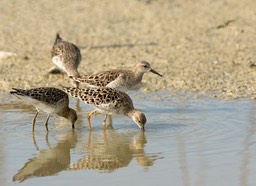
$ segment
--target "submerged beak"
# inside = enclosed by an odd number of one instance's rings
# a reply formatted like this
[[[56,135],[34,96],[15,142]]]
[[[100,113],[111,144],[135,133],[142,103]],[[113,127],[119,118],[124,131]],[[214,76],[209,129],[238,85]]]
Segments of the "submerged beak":
[[[158,75],[158,76],[163,77],[162,75],[155,71],[156,70],[151,69],[150,72],[151,72]]]
[[[144,126],[140,128],[143,133],[145,130]]]
[[[72,124],[72,129],[76,128],[75,127],[75,124],[73,122]]]

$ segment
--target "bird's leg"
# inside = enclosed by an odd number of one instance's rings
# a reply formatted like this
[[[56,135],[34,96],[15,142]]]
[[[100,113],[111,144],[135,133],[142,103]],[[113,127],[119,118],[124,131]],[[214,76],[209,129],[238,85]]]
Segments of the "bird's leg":
[[[39,146],[37,144],[34,133],[33,131],[32,137],[34,146],[35,146],[37,151],[39,151]]]
[[[92,139],[91,141],[92,136],[92,132],[90,129],[88,132],[87,144],[86,149],[91,150],[92,146],[91,148],[91,143]]]
[[[88,122],[88,126],[90,131],[92,130],[90,119],[92,114],[96,113],[98,111],[94,110],[89,113],[87,118]]]
[[[32,121],[32,132],[34,132],[34,129],[37,116],[39,112],[38,109]]]
[[[63,86],[64,84],[64,73],[61,73],[61,80]]]
[[[90,129],[88,136],[88,138],[87,147],[90,148],[91,142],[92,131]]]
[[[49,132],[47,131],[45,138],[46,143],[49,149],[51,150],[52,149],[50,144],[49,141]]]
[[[48,129],[48,122],[50,115],[49,113],[45,122],[45,126],[48,133],[49,130]]]
[[[106,114],[103,121],[102,126],[103,124],[103,129],[106,130],[106,122],[108,115]]]

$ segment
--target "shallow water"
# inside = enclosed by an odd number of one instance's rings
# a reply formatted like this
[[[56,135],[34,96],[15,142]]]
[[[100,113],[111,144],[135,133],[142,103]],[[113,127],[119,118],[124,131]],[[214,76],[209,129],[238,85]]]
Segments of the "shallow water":
[[[256,185],[256,159],[256,101],[246,100],[224,101],[204,99],[177,99],[169,97],[166,92],[155,92],[155,93],[139,95],[138,93],[131,93],[135,106],[146,114],[148,120],[145,133],[141,132],[131,119],[123,116],[113,116],[113,129],[108,129],[104,134],[101,124],[103,116],[99,115],[92,117],[93,132],[88,132],[86,114],[91,108],[83,103],[72,99],[71,106],[77,110],[80,118],[73,132],[68,122],[57,117],[51,118],[49,122],[49,133],[46,133],[44,125],[45,115],[39,114],[33,136],[31,130],[31,121],[35,113],[35,108],[21,104],[16,98],[11,97],[4,100],[0,106],[1,119],[0,130],[0,146],[1,150],[0,159],[0,175],[1,185],[11,185],[19,183],[19,185],[44,185],[48,183],[52,185],[77,185],[81,184],[92,185],[160,185],[183,185],[187,186],[194,185],[198,186],[243,185]]]

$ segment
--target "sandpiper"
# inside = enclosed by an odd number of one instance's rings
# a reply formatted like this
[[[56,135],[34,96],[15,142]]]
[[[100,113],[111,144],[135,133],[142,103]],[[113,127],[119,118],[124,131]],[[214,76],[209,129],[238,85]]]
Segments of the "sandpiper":
[[[46,120],[45,123],[46,130],[48,131],[48,122],[49,118],[52,114],[56,114],[67,119],[71,122],[72,128],[76,127],[74,125],[77,119],[77,115],[76,111],[70,108],[69,107],[69,101],[68,94],[67,94],[63,91],[59,89],[50,87],[42,87],[38,88],[35,88],[26,90],[14,88],[11,88],[14,90],[9,92],[17,97],[22,99],[29,104],[33,105],[37,110],[32,122],[32,130],[34,133],[34,129],[37,116],[39,112],[39,111],[43,111],[47,113],[48,115]]]
[[[69,76],[74,76],[72,77],[77,78],[80,76],[78,71],[77,69],[80,63],[82,57],[80,51],[78,47],[72,43],[68,42],[63,40],[57,32],[56,37],[56,38],[51,51],[52,59],[53,63],[55,64],[63,71]],[[80,86],[79,85],[79,83],[75,81],[73,82],[76,87]],[[64,80],[64,76],[62,73],[62,81]]]
[[[78,98],[87,104],[88,104],[94,107],[95,109],[88,114],[88,126],[91,131],[92,129],[90,119],[91,115],[93,114],[100,113],[105,114],[105,116],[102,124],[105,131],[106,128],[106,120],[109,115],[116,114],[122,114],[132,118],[133,120],[143,132],[144,130],[144,126],[146,123],[146,119],[145,115],[134,108],[133,102],[129,96],[124,92],[118,90],[114,88],[106,87],[93,87],[81,88],[63,87],[65,92],[69,93],[72,97],[74,97]]]
[[[149,72],[151,72],[157,74],[157,75],[162,77],[163,76],[156,71],[152,69],[150,64],[146,61],[142,61],[134,66],[134,68],[130,70],[126,69],[116,69],[105,71],[99,72],[95,74],[89,75],[85,75],[81,77],[69,76],[74,80],[78,82],[84,83],[88,86],[94,87],[97,86],[104,86],[112,88],[116,88],[123,91],[126,91],[134,87],[139,84],[142,80],[144,73]]]

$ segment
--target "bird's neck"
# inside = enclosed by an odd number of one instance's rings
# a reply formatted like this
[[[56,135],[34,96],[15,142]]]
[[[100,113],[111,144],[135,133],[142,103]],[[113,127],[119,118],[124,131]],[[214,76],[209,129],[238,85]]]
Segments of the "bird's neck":
[[[144,72],[139,71],[138,69],[134,68],[133,71],[133,77],[134,81],[138,83],[141,82],[142,78],[143,78]]]
[[[131,110],[127,112],[127,116],[131,118],[133,117],[136,111],[135,109],[131,109]]]
[[[63,109],[59,112],[56,114],[58,115],[67,119],[68,119],[70,111],[70,108],[68,107],[64,109]]]

